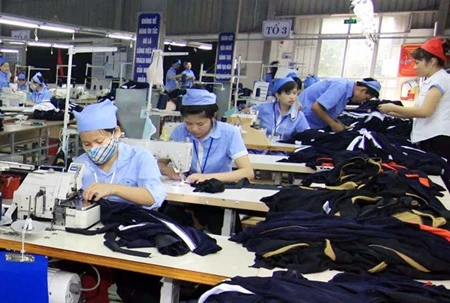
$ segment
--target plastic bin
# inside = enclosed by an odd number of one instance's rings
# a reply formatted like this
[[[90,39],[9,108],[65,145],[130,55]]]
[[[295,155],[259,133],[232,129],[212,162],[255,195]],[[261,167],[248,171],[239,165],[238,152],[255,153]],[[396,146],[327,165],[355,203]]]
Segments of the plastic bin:
[[[20,185],[21,177],[19,176],[7,174],[3,174],[1,177],[2,187],[2,191],[3,199],[13,199],[14,192],[18,189]]]

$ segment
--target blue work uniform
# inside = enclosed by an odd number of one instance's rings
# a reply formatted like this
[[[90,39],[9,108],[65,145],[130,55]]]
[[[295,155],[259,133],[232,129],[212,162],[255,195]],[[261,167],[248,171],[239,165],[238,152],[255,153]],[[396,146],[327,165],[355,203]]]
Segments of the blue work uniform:
[[[269,83],[268,90],[268,95],[272,95],[272,83],[274,79],[272,73],[266,73],[264,77],[264,81],[268,83]]]
[[[21,91],[28,91],[29,88],[27,84],[26,83],[22,84],[19,84],[18,82],[18,90]]]
[[[177,78],[171,79],[168,78],[174,76],[177,74],[177,70],[175,68],[171,67],[167,72],[166,75],[166,81],[165,90],[169,92],[177,88]]]
[[[7,76],[10,76],[2,71],[0,71],[0,89],[6,87],[10,87],[9,82],[9,77]]]
[[[185,88],[189,88],[193,86],[194,80],[184,80],[182,83],[182,87]],[[181,73],[187,76],[185,77],[194,77],[195,80],[195,75],[193,71],[191,70],[185,70]]]
[[[238,128],[232,125],[222,122],[216,121],[212,129],[206,137],[200,140],[190,133],[187,129],[184,123],[175,128],[170,137],[173,141],[182,142],[192,142],[194,145],[194,153],[191,165],[190,173],[205,173],[203,174],[228,172],[232,171],[232,162],[241,157],[248,154],[245,144]]]
[[[280,140],[289,139],[292,133],[297,132],[301,132],[309,128],[309,125],[302,111],[300,110],[298,105],[292,105],[289,111],[285,115],[281,116],[280,111],[280,105],[278,100],[277,102],[266,103],[255,106],[251,108],[258,111],[258,118],[260,121],[260,128],[266,129],[266,135],[279,137]]]
[[[128,186],[146,188],[152,196],[155,202],[153,205],[144,207],[151,209],[160,207],[166,196],[164,188],[160,180],[161,176],[159,168],[155,159],[150,152],[140,147],[131,146],[120,142],[118,144],[118,157],[112,166],[109,172],[105,172],[90,159],[85,153],[75,159],[74,162],[84,164],[86,168],[82,181],[82,188],[85,189],[94,182],[103,183],[118,184]],[[115,202],[134,203],[117,196],[110,196],[106,198]]]
[[[42,87],[41,91],[38,92],[37,90],[33,91],[31,97],[31,102],[38,104],[46,101],[50,101],[52,96],[51,92],[45,87]]]
[[[355,84],[355,81],[344,79],[329,79],[320,81],[302,91],[298,98],[299,101],[303,107],[303,112],[311,129],[320,129],[325,127],[328,125],[314,113],[311,108],[315,101],[321,104],[332,119],[336,119],[344,110],[347,103],[352,97]]]

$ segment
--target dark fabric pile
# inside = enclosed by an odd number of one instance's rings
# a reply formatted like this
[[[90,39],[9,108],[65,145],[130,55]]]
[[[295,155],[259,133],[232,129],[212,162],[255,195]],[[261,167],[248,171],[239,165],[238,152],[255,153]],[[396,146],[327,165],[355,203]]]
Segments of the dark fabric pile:
[[[255,266],[272,269],[276,267],[292,269],[302,273],[320,272],[329,269],[357,273],[367,273],[405,276],[415,279],[450,279],[450,242],[445,238],[431,232],[422,230],[418,224],[406,223],[390,217],[383,217],[360,220],[327,215],[314,214],[302,211],[292,211],[288,212],[269,212],[265,221],[245,230],[240,234],[233,236],[230,240],[241,243],[250,251],[255,253]]]
[[[415,147],[408,142],[394,141],[381,133],[371,132],[364,129],[357,131],[345,131],[338,133],[330,133],[320,130],[308,130],[293,135],[293,141],[299,141],[304,145],[310,145],[311,147],[299,150],[290,155],[287,159],[281,160],[285,162],[306,163],[307,166],[314,168],[321,165],[322,159],[325,159],[335,165],[354,157],[357,156],[368,158],[378,157],[384,162],[393,162],[402,165],[411,169],[418,169],[432,175],[441,175],[448,166],[445,160],[433,153],[423,151]]]
[[[130,248],[156,247],[161,254],[173,256],[178,256],[183,255],[191,251],[199,255],[203,256],[220,251],[221,247],[217,245],[216,240],[210,237],[202,231],[188,226],[180,226],[172,220],[163,214],[156,211],[146,209],[138,205],[132,204],[111,202],[102,198],[100,202],[101,212],[101,221],[105,226],[95,231],[66,228],[66,231],[88,235],[105,233],[105,245],[112,250],[136,256],[145,257],[149,257],[151,253],[146,253],[134,250],[126,249],[123,247]]]
[[[55,106],[57,110],[50,110],[46,111],[40,110],[34,110],[32,116],[33,119],[36,119],[52,121],[64,121],[65,103],[65,99],[53,98],[51,99],[51,103]],[[69,102],[69,115],[70,119],[74,119],[73,111],[81,112],[83,108],[77,104],[73,102]]]
[[[338,274],[328,282],[309,281],[294,271],[275,272],[272,277],[235,277],[216,286],[202,296],[200,302],[209,303],[273,303],[277,302],[296,303],[359,303],[363,302],[386,303],[441,303],[450,302],[450,291],[442,286],[435,286],[402,279],[390,278],[381,278],[368,275]]]

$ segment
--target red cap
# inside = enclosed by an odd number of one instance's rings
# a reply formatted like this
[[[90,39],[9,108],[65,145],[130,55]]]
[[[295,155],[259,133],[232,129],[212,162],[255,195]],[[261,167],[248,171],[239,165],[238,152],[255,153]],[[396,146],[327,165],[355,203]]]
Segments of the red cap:
[[[440,37],[436,37],[426,41],[421,47],[423,49],[433,55],[439,58],[441,58],[445,62],[447,59],[444,53],[443,46],[444,42]]]

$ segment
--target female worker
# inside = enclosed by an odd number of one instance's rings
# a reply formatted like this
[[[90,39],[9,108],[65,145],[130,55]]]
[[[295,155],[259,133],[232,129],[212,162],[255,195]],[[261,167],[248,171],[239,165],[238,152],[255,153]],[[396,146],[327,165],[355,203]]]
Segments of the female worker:
[[[27,103],[27,105],[33,105],[41,103],[50,101],[52,96],[51,92],[48,90],[44,79],[43,80],[42,74],[39,72],[32,77],[30,85],[30,89],[32,90],[31,100],[32,101]]]
[[[25,74],[24,73],[20,73],[17,77],[18,90],[27,92],[28,91],[28,87]]]
[[[9,87],[10,71],[10,65],[6,58],[0,58],[0,89],[4,87]],[[0,91],[1,93],[1,89]]]
[[[116,117],[117,107],[113,105],[110,100],[87,106],[82,112],[74,112],[77,121],[80,138],[85,153],[73,161],[86,165],[86,171],[82,179],[83,197],[85,201],[97,201],[101,198],[106,198],[112,201],[139,204],[149,208],[156,208],[160,206],[165,198],[165,192],[160,180],[160,173],[156,161],[150,152],[138,147],[133,147],[118,141],[121,133]]]
[[[181,73],[181,87],[187,89],[187,88],[191,88],[196,78],[194,73],[191,68],[192,68],[192,66],[191,62],[185,62],[184,65],[185,70]]]
[[[444,66],[446,59],[445,53],[450,49],[450,43],[448,40],[444,41],[438,36],[427,41],[413,52],[412,56],[415,60],[415,69],[418,75],[426,78],[422,85],[416,102],[414,107],[404,107],[391,104],[383,104],[379,106],[379,110],[384,113],[398,117],[409,118],[414,118],[411,136],[411,141],[418,144],[424,150],[433,152],[450,161],[450,75],[445,71]]]
[[[218,107],[216,103],[216,95],[203,89],[188,89],[186,95],[182,98],[181,114],[183,118],[183,123],[174,129],[170,137],[173,141],[192,142],[194,149],[190,173],[186,180],[189,183],[195,183],[214,178],[224,182],[235,182],[243,178],[253,179],[254,175],[243,139],[238,128],[226,123],[216,121]],[[200,206],[194,209],[194,214],[201,224],[206,225],[211,232],[220,234],[223,218],[223,210],[215,207]],[[180,179],[180,175],[175,172],[168,164],[169,160],[159,159],[159,164],[162,174],[168,176],[172,179]],[[169,211],[165,211],[168,215],[177,220],[174,214],[174,207]],[[233,160],[237,169],[232,171]]]
[[[291,77],[275,79],[272,84],[272,93],[276,98],[276,102],[265,103],[252,107],[253,110],[257,110],[258,114],[257,115],[260,122],[260,128],[265,129],[268,137],[273,140],[278,140],[289,139],[292,133],[297,132],[301,132],[309,128],[308,123],[302,111],[299,102],[297,102],[297,83]]]

